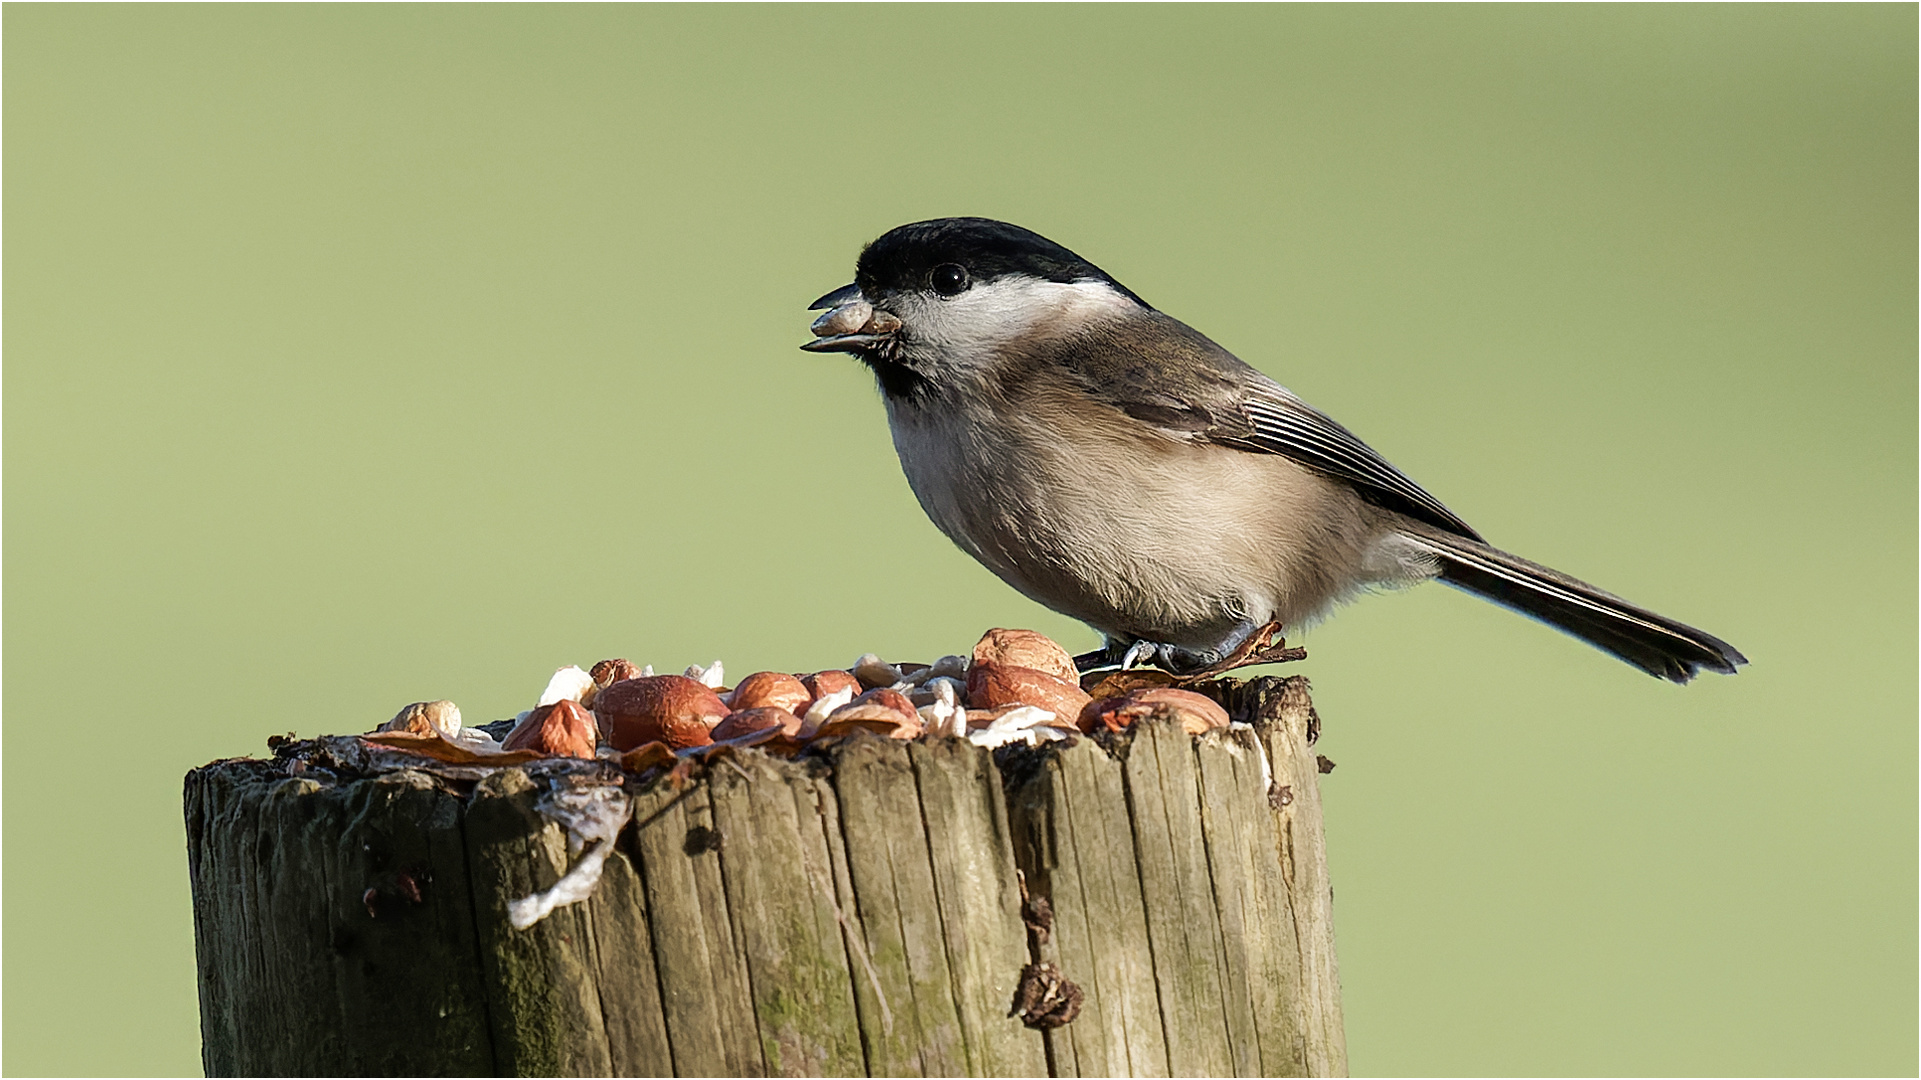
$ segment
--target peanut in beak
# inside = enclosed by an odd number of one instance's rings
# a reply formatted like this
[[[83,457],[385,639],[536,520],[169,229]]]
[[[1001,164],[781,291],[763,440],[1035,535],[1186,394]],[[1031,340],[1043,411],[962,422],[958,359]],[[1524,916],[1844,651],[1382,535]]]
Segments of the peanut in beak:
[[[855,333],[873,316],[873,307],[864,300],[855,300],[832,309],[818,317],[812,324],[811,329],[816,336],[824,337]]]
[[[854,300],[828,311],[813,322],[811,330],[818,337],[838,336],[858,333],[887,334],[898,330],[901,324],[898,318],[889,313],[877,310],[865,300]]]

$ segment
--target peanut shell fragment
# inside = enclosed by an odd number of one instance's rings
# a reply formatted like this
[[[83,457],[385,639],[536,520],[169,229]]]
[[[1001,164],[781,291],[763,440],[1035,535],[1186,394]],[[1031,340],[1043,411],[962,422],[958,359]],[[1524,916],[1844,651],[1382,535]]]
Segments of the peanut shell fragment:
[[[564,699],[555,703],[535,709],[509,734],[502,744],[503,750],[532,750],[548,755],[591,759],[595,757],[598,741],[598,726],[594,716],[574,700]]]
[[[720,721],[709,734],[714,742],[725,741],[771,728],[777,728],[787,738],[797,738],[803,722],[799,716],[785,708],[773,706],[763,706],[736,710]]]
[[[1177,720],[1188,734],[1197,735],[1216,728],[1229,726],[1229,716],[1218,703],[1197,693],[1171,688],[1145,688],[1117,697],[1092,701],[1079,713],[1078,724],[1081,731],[1090,733],[1096,730],[1122,731],[1146,719],[1168,717]]]
[[[451,700],[410,703],[398,712],[393,718],[379,727],[377,731],[390,732],[401,731],[436,735],[449,740],[456,738],[461,728],[462,720],[459,709]]]

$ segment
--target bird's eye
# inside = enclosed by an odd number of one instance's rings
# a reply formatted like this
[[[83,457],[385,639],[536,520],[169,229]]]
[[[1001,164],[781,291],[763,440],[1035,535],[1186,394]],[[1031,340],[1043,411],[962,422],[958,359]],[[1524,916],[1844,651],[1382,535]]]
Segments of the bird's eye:
[[[936,266],[930,275],[932,288],[941,296],[950,297],[960,294],[968,288],[970,281],[967,270],[961,265],[949,263]]]

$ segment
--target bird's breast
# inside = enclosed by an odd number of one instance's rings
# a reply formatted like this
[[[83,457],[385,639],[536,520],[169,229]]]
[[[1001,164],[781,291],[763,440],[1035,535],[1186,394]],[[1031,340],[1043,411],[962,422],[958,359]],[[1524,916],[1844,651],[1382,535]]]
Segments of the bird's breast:
[[[906,478],[927,514],[955,543],[1027,596],[1106,631],[1169,641],[1206,641],[1241,618],[1297,617],[1323,609],[1341,587],[1334,567],[1317,565],[1327,527],[1338,522],[1352,497],[1286,459],[1179,440],[1123,416],[1042,400],[1024,401],[1018,409],[985,408],[958,402],[921,404],[889,400],[890,425]]]

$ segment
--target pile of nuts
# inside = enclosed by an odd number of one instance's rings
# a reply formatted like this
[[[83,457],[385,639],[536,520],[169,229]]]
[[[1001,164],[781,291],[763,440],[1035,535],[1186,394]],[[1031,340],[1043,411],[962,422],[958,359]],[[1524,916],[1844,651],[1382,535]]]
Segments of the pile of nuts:
[[[863,655],[850,669],[798,674],[758,671],[727,688],[722,663],[660,676],[625,659],[604,660],[587,670],[569,666],[556,672],[534,708],[520,715],[503,740],[462,724],[458,708],[446,701],[409,704],[371,738],[438,757],[456,752],[465,760],[551,756],[617,759],[622,767],[637,772],[709,746],[758,746],[775,753],[793,753],[814,740],[865,731],[899,740],[931,735],[966,738],[983,747],[1056,740],[1097,731],[1120,731],[1146,718],[1171,717],[1192,734],[1229,726],[1226,710],[1207,697],[1172,686],[1172,676],[1144,670],[1102,672],[1081,678],[1067,650],[1032,630],[992,629],[981,638],[969,656],[945,656],[931,664],[890,664],[873,654]]]

